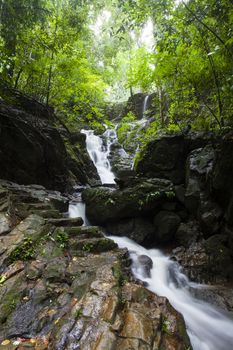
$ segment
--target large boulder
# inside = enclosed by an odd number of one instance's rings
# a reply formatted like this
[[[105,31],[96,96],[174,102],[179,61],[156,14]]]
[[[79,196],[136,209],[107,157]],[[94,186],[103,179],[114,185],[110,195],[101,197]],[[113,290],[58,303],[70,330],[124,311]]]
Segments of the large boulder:
[[[184,182],[185,174],[185,162],[187,157],[188,151],[185,145],[185,140],[183,135],[173,135],[171,136],[166,136],[160,139],[151,141],[147,145],[141,153],[139,158],[136,163],[136,171],[145,175],[150,176],[165,178],[171,180],[175,184],[179,184]]]
[[[154,218],[155,238],[159,243],[164,243],[171,242],[173,239],[175,235],[177,229],[180,223],[180,217],[176,214],[172,212],[166,211],[160,211]]]
[[[187,160],[186,171],[186,183],[185,200],[185,204],[191,213],[196,214],[200,204],[201,194],[204,193],[207,195],[210,193],[210,175],[213,168],[214,161],[215,157],[215,152],[212,146],[208,145],[206,147],[197,149],[192,152],[189,156]]]
[[[200,229],[197,221],[190,221],[186,223],[184,223],[182,222],[179,226],[175,234],[175,239],[179,246],[180,245],[188,248],[190,246],[194,243],[198,241],[198,240],[201,236]]]
[[[109,235],[110,234],[120,236],[126,236],[130,238],[140,244],[146,244],[147,241],[151,239],[151,236],[154,236],[154,230],[155,232],[153,225],[148,219],[141,217],[136,217],[138,218],[122,219],[113,223],[108,223],[106,227],[106,229]]]
[[[0,140],[0,161],[1,165],[0,172],[0,178],[5,179],[23,184],[30,184],[35,183],[43,185],[50,189],[55,189],[64,190],[67,172],[66,167],[66,150],[63,142],[59,134],[56,129],[48,125],[43,127],[37,122],[35,118],[30,119],[29,115],[22,111],[11,109],[1,103],[0,106],[1,117],[0,124],[1,135]]]
[[[170,181],[161,179],[153,178],[155,179],[144,179],[134,183],[129,187],[122,190],[117,190],[110,188],[103,187],[95,188],[88,188],[83,191],[82,197],[86,204],[86,213],[89,220],[93,223],[103,225],[110,221],[116,221],[120,219],[140,216],[154,212],[163,203],[169,200],[170,197],[174,195],[173,186]]]
[[[126,108],[124,112],[126,115],[128,112],[132,112],[138,119],[141,119],[143,116],[144,103],[146,96],[146,95],[142,93],[138,93],[133,95],[128,99]]]
[[[202,148],[211,142],[213,135],[201,133],[193,133],[186,135],[180,133],[170,135],[166,135],[159,138],[148,143],[144,149],[143,148],[137,157],[135,164],[135,170],[141,174],[152,177],[158,177],[170,179],[176,186],[185,182],[185,166],[186,160],[190,152],[198,148]]]
[[[87,184],[92,176],[96,180],[98,180],[98,176],[88,155],[83,156],[84,151],[84,146],[78,148],[71,145],[67,142],[66,146],[57,129],[51,125],[49,121],[34,115],[29,114],[24,111],[10,107],[1,101],[0,106],[1,119],[0,122],[0,178],[26,185],[31,184],[39,184],[44,186],[49,189],[57,189],[63,191],[68,188],[67,184],[71,178],[73,172],[74,182],[80,184]],[[87,168],[89,163],[92,170],[88,173]]]

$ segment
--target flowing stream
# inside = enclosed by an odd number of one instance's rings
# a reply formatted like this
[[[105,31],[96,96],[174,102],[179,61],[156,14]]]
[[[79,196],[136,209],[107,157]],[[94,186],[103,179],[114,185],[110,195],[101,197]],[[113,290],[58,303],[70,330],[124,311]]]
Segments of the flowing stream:
[[[102,184],[115,184],[114,176],[115,177],[111,169],[110,163],[108,158],[110,151],[110,147],[112,143],[115,139],[116,133],[115,135],[115,130],[110,130],[106,129],[105,135],[107,140],[107,144],[105,146],[102,138],[94,134],[94,130],[81,130],[86,136],[86,142],[87,150],[92,160],[96,167],[98,173],[100,177]]]
[[[233,350],[233,322],[232,318],[222,311],[216,308],[210,304],[194,297],[190,292],[190,288],[194,289],[202,288],[202,285],[190,282],[188,278],[181,272],[181,267],[175,262],[171,260],[158,249],[146,249],[125,237],[110,236],[118,245],[121,248],[127,248],[130,253],[132,261],[132,271],[135,277],[146,282],[149,289],[158,295],[167,297],[170,302],[183,316],[185,320],[189,336],[194,350]],[[109,138],[106,149],[104,148],[102,139],[94,135],[93,131],[83,131],[87,136],[87,149],[95,165],[103,183],[114,183],[114,176],[111,172],[111,168],[107,158],[114,133],[107,132],[105,136]],[[85,213],[85,204],[81,202],[74,204],[70,203],[69,214],[72,217],[83,217],[85,226],[88,224]],[[153,264],[150,277],[145,275],[145,271],[138,259],[139,255],[146,255],[152,260]]]

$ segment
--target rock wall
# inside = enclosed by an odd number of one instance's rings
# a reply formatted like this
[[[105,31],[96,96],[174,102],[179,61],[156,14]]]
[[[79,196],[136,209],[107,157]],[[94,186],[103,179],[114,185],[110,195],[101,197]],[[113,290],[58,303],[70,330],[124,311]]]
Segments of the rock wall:
[[[72,185],[79,184],[98,184],[99,178],[95,168],[87,153],[84,139],[75,139],[69,134],[64,138],[53,125],[53,121],[49,120],[43,118],[43,114],[39,117],[37,109],[37,115],[29,114],[24,110],[9,106],[4,102],[0,100],[0,178],[16,182],[22,184],[39,184],[44,186],[49,189],[57,189],[63,191],[71,189]]]

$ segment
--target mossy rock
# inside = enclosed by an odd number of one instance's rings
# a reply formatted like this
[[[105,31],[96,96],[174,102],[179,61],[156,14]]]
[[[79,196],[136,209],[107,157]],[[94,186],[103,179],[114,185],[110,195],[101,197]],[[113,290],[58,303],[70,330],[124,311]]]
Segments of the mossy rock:
[[[77,240],[72,239],[70,242],[70,247],[72,250],[75,249],[80,250],[86,253],[97,253],[106,252],[116,248],[117,244],[112,240],[107,238],[103,238],[97,239],[99,238],[95,238],[91,239]]]
[[[82,196],[86,204],[86,212],[89,219],[92,223],[102,225],[109,221],[121,219],[151,213],[160,205],[168,199],[168,195],[174,192],[173,186],[171,182],[167,180],[159,179],[153,178],[155,179],[142,179],[131,186],[123,189],[124,190],[116,190],[109,188],[102,187],[98,188],[88,188],[83,191]]]
[[[80,236],[82,240],[84,238],[82,237],[89,238],[102,238],[104,235],[100,228],[96,226],[92,226],[88,227],[82,226],[84,227],[66,227],[64,228],[66,233],[71,237],[78,237]]]

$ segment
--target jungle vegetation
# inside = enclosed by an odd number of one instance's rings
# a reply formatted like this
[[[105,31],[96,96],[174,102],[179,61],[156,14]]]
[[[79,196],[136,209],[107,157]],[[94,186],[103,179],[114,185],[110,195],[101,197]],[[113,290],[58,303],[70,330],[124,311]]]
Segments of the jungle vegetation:
[[[0,78],[12,87],[19,90],[45,104],[53,106],[58,114],[69,124],[73,126],[89,122],[94,128],[108,118],[105,112],[106,104],[124,101],[131,95],[137,92],[154,95],[154,121],[147,132],[153,134],[155,129],[190,124],[199,129],[217,129],[232,124],[233,66],[233,5],[231,0],[71,0],[0,0],[0,46],[1,50],[0,65]]]

